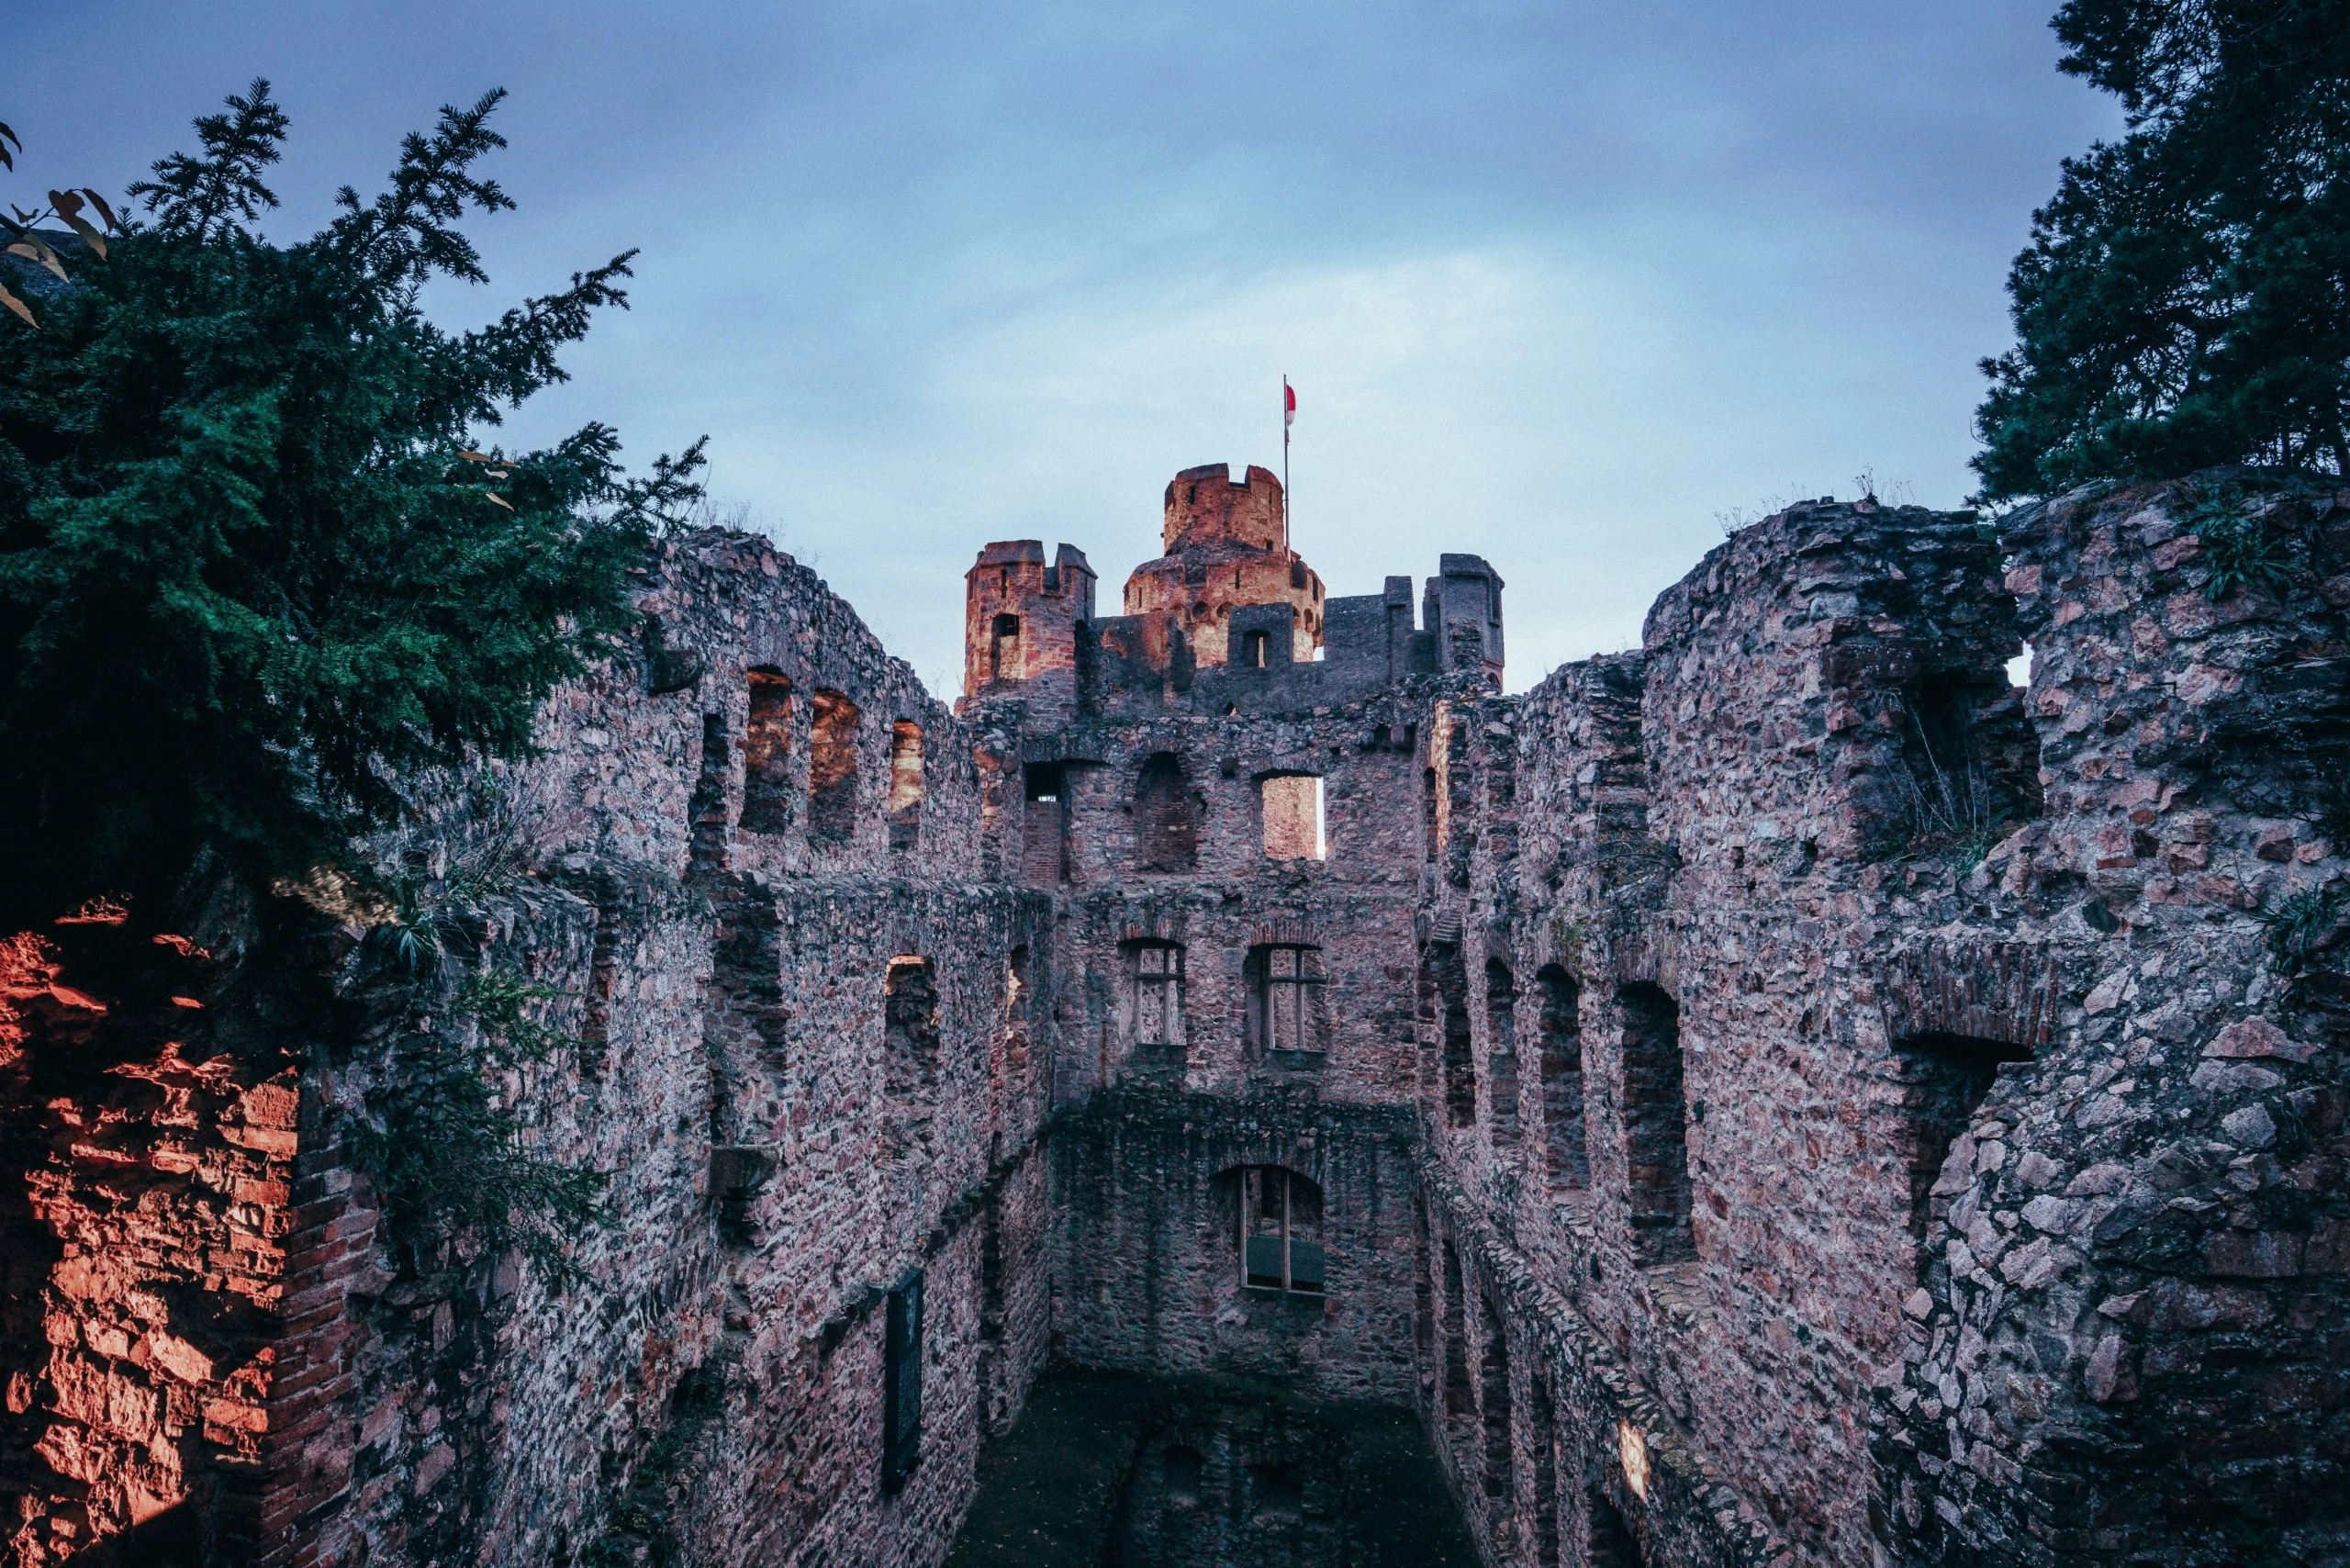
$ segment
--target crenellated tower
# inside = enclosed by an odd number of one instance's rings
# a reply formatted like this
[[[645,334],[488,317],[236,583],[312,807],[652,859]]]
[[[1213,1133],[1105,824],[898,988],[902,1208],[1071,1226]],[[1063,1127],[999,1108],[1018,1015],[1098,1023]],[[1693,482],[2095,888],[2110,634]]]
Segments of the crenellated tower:
[[[1081,550],[1067,543],[1058,544],[1052,564],[1047,566],[1042,541],[1020,540],[985,545],[967,577],[965,699],[974,698],[1057,672],[1074,669],[1077,624],[1093,618],[1096,577]]]
[[[1325,610],[1323,581],[1289,545],[1284,497],[1279,479],[1268,469],[1251,465],[1239,483],[1232,481],[1227,465],[1216,464],[1183,470],[1164,492],[1163,557],[1137,567],[1126,581],[1124,608],[1129,617],[1159,617],[1187,643],[1192,661],[1203,666],[1231,664],[1232,614],[1240,607],[1287,604],[1294,608],[1295,658],[1308,661],[1323,642]]]

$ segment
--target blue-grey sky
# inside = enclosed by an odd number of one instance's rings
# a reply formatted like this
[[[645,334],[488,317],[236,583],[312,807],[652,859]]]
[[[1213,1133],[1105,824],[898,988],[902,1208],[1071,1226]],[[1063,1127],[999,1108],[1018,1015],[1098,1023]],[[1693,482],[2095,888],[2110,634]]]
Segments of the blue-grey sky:
[[[1850,495],[1863,471],[1930,505],[1964,497],[1979,358],[2008,344],[2003,274],[2065,156],[2118,127],[2109,101],[2055,72],[2049,0],[1654,4],[1481,0],[1262,4],[358,4],[82,0],[9,15],[0,111],[26,140],[13,190],[127,185],[227,93],[264,73],[294,121],[269,232],[290,238],[318,226],[338,185],[377,185],[403,132],[496,84],[511,89],[492,171],[520,207],[473,224],[492,286],[435,288],[435,314],[460,326],[626,248],[642,247],[631,312],[608,316],[567,361],[576,378],[515,415],[502,439],[536,442],[592,417],[618,425],[634,462],[710,433],[713,496],[748,510],[832,582],[943,696],[959,676],[962,575],[979,543],[1016,536],[1078,543],[1101,571],[1107,605],[1133,565],[1157,552],[1160,489],[1181,466],[1280,462],[1279,377],[1297,385],[1292,538],[1337,595],[1376,591],[1386,573],[1429,574],[1443,549],[1484,554],[1505,577],[1513,689],[1564,660],[1635,644],[1648,602],[1719,538],[1718,515],[1794,496]]]

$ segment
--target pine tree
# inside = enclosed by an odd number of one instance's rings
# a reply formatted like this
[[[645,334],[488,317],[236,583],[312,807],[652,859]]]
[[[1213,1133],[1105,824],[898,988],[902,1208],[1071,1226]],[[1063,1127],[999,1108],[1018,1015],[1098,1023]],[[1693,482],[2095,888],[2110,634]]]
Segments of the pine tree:
[[[1988,499],[2048,493],[2095,477],[2166,477],[2217,465],[2247,463],[2341,474],[2350,449],[2350,0],[2068,0],[2053,21],[2067,51],[2061,68],[2118,95],[2128,116],[2128,134],[2065,163],[2056,197],[2034,216],[2033,240],[2009,274],[2018,347],[1983,365],[1993,386],[1977,416],[1985,450],[1974,460]]]
[[[259,82],[196,127],[200,151],[164,158],[132,193],[145,213],[71,254],[70,283],[32,297],[29,325],[0,316],[0,913],[39,919],[94,894],[162,889],[207,847],[257,879],[297,873],[346,854],[352,835],[398,815],[403,777],[474,754],[522,755],[540,699],[633,622],[623,588],[650,536],[695,498],[700,446],[628,477],[611,429],[592,423],[549,449],[509,454],[482,439],[505,410],[565,375],[557,358],[601,307],[624,306],[625,254],[463,334],[428,321],[418,300],[429,278],[487,281],[458,218],[513,205],[476,166],[504,141],[487,128],[498,92],[407,139],[387,189],[369,202],[346,186],[332,222],[298,244],[269,244],[252,226],[277,200],[263,180],[287,132],[286,118]]]

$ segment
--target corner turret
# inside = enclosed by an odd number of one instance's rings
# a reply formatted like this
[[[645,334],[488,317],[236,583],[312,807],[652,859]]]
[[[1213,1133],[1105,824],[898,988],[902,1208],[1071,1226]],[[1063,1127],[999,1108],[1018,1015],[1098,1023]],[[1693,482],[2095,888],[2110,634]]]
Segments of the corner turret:
[[[1081,551],[1066,543],[1058,545],[1052,565],[1046,565],[1042,541],[1025,540],[989,543],[967,575],[966,660],[963,692],[966,700],[1059,672],[1074,672],[1077,624],[1093,618],[1096,577]]]

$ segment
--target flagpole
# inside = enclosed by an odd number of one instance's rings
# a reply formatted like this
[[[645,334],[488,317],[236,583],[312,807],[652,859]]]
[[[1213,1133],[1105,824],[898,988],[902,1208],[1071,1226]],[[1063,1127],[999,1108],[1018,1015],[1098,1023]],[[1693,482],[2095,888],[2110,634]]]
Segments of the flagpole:
[[[1290,465],[1289,460],[1291,431],[1290,396],[1289,385],[1285,373],[1282,376],[1283,450],[1284,533],[1285,541],[1292,536],[1288,525],[1293,511],[1290,500]]]

